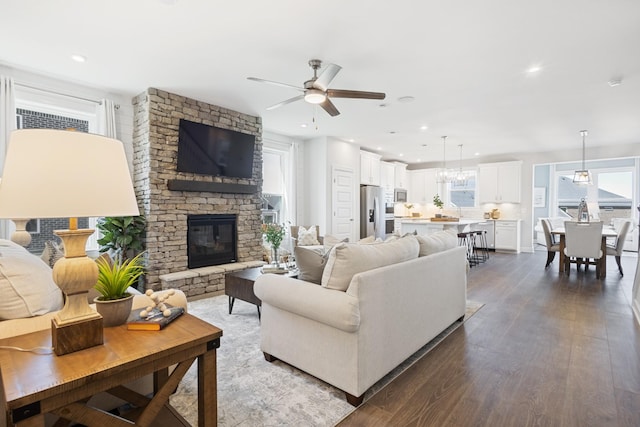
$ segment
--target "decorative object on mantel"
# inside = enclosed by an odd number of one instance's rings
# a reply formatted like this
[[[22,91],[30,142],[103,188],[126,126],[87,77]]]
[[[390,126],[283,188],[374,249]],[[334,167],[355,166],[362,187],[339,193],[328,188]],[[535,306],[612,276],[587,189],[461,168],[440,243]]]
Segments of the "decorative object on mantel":
[[[98,276],[98,266],[85,252],[86,240],[95,231],[91,229],[78,229],[76,217],[91,217],[140,215],[123,146],[118,140],[81,132],[44,129],[22,129],[11,132],[0,190],[0,218],[69,218],[69,229],[54,231],[64,242],[65,257],[56,262],[53,269],[53,279],[66,295],[65,305],[52,321],[52,342],[54,351],[58,356],[103,344],[103,317],[90,307],[87,300],[88,291],[96,284]]]
[[[262,224],[262,232],[266,241],[270,244],[272,252],[272,261],[271,261],[275,268],[280,268],[279,263],[278,250],[281,244],[286,232],[284,225],[270,223],[268,224]]]
[[[585,162],[585,139],[588,134],[588,130],[581,130],[580,133],[582,137],[582,170],[576,170],[574,174],[573,183],[578,184],[584,184],[582,185],[592,184],[592,180],[591,176],[590,171],[586,169]]]
[[[133,300],[133,295],[128,292],[129,287],[136,284],[137,280],[144,272],[144,268],[140,261],[142,253],[131,259],[119,259],[112,261],[108,256],[103,255],[96,260],[99,274],[97,282],[94,288],[101,294],[94,299],[98,313],[103,316],[104,327],[118,326],[125,323],[130,314]]]

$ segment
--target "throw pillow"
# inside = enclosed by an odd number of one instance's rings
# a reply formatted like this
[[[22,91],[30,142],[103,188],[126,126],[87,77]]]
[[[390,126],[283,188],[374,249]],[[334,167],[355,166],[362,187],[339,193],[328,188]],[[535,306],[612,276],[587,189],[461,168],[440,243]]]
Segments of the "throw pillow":
[[[61,309],[63,305],[63,296],[61,291],[53,281],[52,270],[36,256],[30,253],[22,247],[18,248],[1,245],[0,250],[0,296],[0,320],[32,317]]]
[[[304,226],[299,226],[298,231],[298,246],[305,246],[320,245],[317,236],[317,231],[315,226],[311,226],[308,228],[302,227]]]
[[[457,232],[454,230],[447,230],[443,231],[439,231],[428,235],[420,235],[416,236],[420,246],[419,257],[426,256],[453,248],[457,246]]]
[[[298,270],[298,279],[317,284],[321,283],[322,276],[328,257],[328,253],[324,255],[320,254],[314,250],[299,246],[294,249],[294,253]]]
[[[324,253],[329,253],[330,251],[336,244],[344,242],[344,243],[348,242],[349,238],[345,238],[341,240],[334,236],[330,235],[325,235],[324,238],[323,243],[324,249]]]
[[[384,244],[357,244],[341,243],[336,245],[331,251],[323,273],[321,282],[322,286],[331,289],[346,291],[354,275],[361,272],[417,258],[419,251],[419,245],[415,237],[407,236]]]
[[[356,242],[358,244],[368,244],[375,243],[375,237],[373,236],[368,236],[366,237],[361,239]]]
[[[54,264],[60,259],[64,257],[64,251],[62,242],[59,246],[55,241],[50,240],[45,242],[45,247],[40,257],[50,268],[53,268]]]

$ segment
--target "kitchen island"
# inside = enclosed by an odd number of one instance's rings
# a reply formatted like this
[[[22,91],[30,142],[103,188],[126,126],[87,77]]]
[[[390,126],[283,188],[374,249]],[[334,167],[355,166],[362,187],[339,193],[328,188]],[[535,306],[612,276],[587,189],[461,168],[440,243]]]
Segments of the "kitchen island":
[[[430,234],[439,231],[450,229],[454,229],[458,232],[462,232],[468,227],[473,224],[477,224],[487,221],[482,219],[459,219],[455,221],[432,221],[427,218],[407,218],[405,219],[401,219],[401,234],[412,233],[415,231],[418,235]]]

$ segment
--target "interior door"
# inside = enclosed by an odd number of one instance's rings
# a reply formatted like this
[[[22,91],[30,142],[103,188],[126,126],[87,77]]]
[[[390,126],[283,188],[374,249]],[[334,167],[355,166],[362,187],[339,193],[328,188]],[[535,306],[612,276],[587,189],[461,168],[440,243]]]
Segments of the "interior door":
[[[354,171],[348,168],[332,167],[332,215],[331,230],[330,234],[340,239],[349,238],[350,241],[354,241],[355,236],[354,232],[355,228],[354,219],[355,206],[354,189]]]

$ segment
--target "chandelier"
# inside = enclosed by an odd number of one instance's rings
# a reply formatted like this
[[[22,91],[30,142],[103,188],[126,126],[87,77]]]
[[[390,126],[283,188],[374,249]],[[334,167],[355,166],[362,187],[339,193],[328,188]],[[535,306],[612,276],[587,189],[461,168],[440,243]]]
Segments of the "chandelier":
[[[443,142],[443,159],[442,168],[437,171],[436,178],[436,183],[448,183],[454,181],[454,175],[451,171],[447,169],[446,164],[446,140],[447,136],[442,136]]]
[[[592,180],[590,171],[586,169],[585,162],[585,138],[588,134],[587,130],[581,130],[580,133],[582,136],[582,170],[576,170],[574,174],[573,183],[583,185],[587,185],[592,184]]]
[[[452,182],[459,186],[463,186],[467,184],[468,179],[468,175],[462,170],[462,150],[463,144],[458,144],[460,153],[459,162],[459,168],[457,172],[455,174]]]

